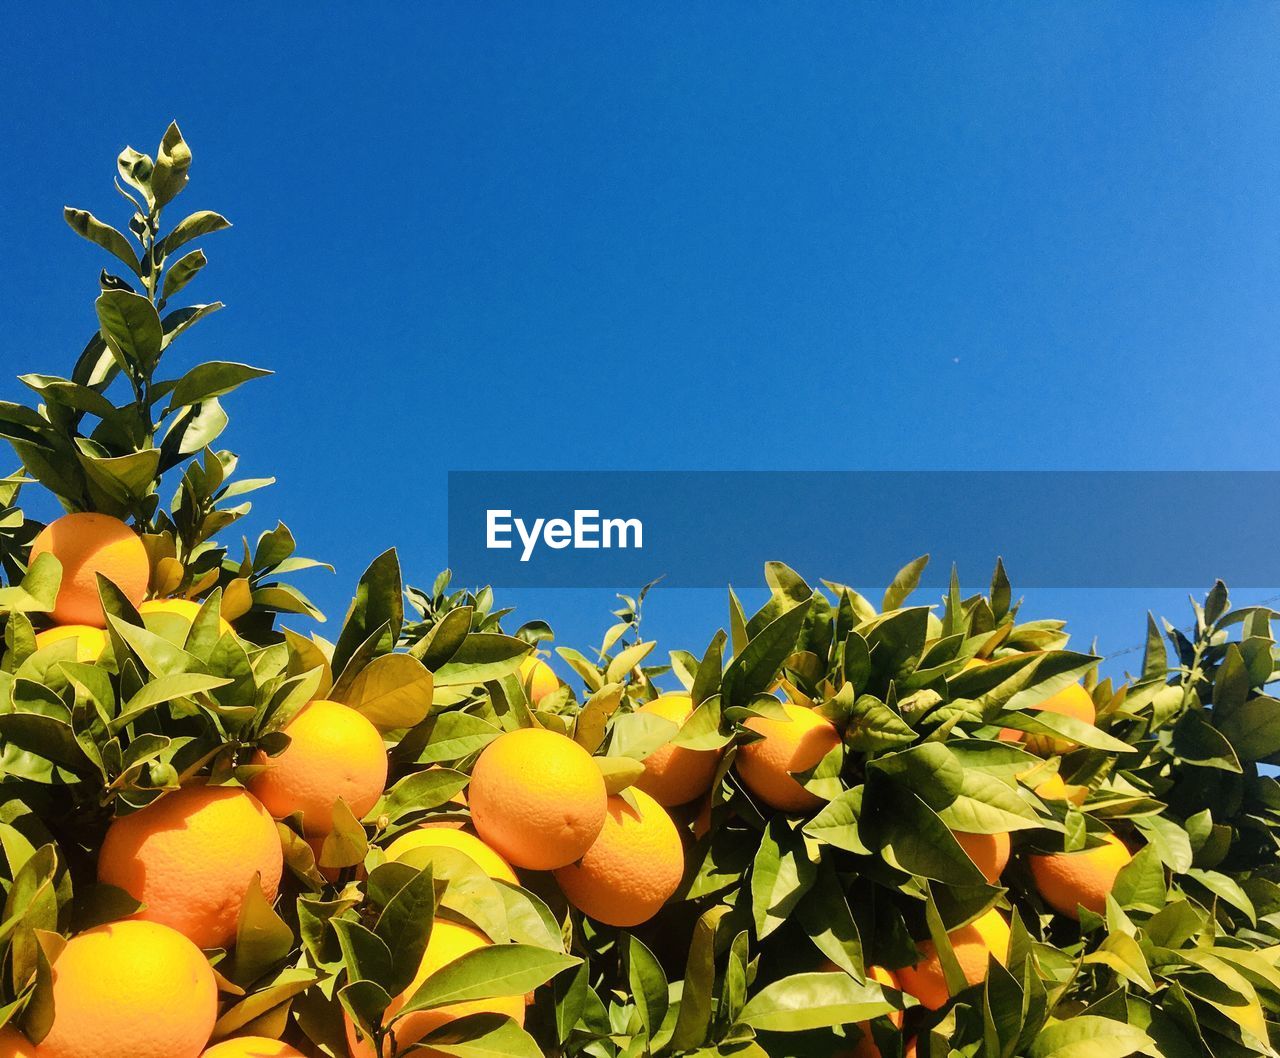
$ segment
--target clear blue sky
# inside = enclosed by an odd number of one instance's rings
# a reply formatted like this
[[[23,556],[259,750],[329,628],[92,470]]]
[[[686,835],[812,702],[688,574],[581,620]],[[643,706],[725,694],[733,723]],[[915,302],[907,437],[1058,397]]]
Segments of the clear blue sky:
[[[1070,4],[980,5],[619,4],[274,6],[146,4],[13,8],[0,47],[6,164],[0,168],[0,315],[4,320],[4,397],[18,371],[66,372],[91,327],[99,254],[64,228],[60,207],[73,203],[124,223],[111,182],[114,155],[126,142],[149,151],[175,116],[195,150],[194,180],[182,203],[224,211],[237,227],[203,243],[212,263],[191,293],[230,306],[186,341],[186,356],[248,360],[279,372],[232,399],[228,441],[248,474],[274,473],[281,483],[259,501],[252,528],[282,516],[309,553],[334,562],[338,576],[311,575],[304,585],[336,620],[365,561],[395,543],[411,580],[426,584],[445,561],[445,472],[452,468],[1275,468],[1280,270],[1280,7],[1256,3]],[[1185,611],[1176,593],[1037,592],[1027,611],[1068,616],[1079,635],[1113,651],[1141,639],[1144,608]],[[699,648],[725,615],[721,592],[657,592],[648,616],[663,643]],[[607,619],[607,591],[518,594],[521,617],[547,616],[573,645],[595,640]],[[1174,496],[1149,531],[1179,516]],[[967,589],[984,583],[986,570],[965,571]]]

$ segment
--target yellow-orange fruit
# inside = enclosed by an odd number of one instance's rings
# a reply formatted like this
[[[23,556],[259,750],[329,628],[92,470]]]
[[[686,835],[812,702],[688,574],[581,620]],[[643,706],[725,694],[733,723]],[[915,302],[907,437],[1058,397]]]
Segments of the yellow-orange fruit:
[[[957,831],[953,834],[968,857],[978,866],[988,883],[997,884],[1002,873],[1009,861],[1011,852],[1011,839],[1008,833],[983,834]]]
[[[433,973],[464,955],[491,944],[490,940],[475,929],[438,917],[434,923],[427,947],[418,971],[408,988],[391,1002],[385,1016],[388,1020],[401,1009],[409,996]],[[412,1013],[397,1022],[392,1032],[398,1047],[402,1050],[436,1029],[456,1019],[470,1014],[491,1013],[509,1016],[522,1026],[525,1012],[525,998],[522,994],[505,997],[446,1005],[438,1008]],[[357,1039],[356,1029],[348,1017],[346,1021],[346,1033],[351,1058],[376,1058],[372,1043],[368,1038]],[[445,1058],[444,1054],[433,1047],[413,1052],[421,1058]]]
[[[671,807],[686,803],[710,791],[721,754],[716,750],[695,750],[667,743],[644,758],[644,773],[634,785],[651,796],[661,805]],[[671,694],[662,696],[640,708],[638,712],[657,716],[681,727],[693,713],[693,702],[687,694]]]
[[[1081,684],[1073,684],[1038,704],[1028,708],[1032,711],[1043,711],[1074,718],[1090,725],[1096,723],[1096,711],[1091,697]],[[1028,750],[1043,756],[1066,753],[1076,748],[1076,744],[1068,740],[1047,735],[1031,734],[1010,728],[1003,728],[997,737],[1004,741],[1024,741]]]
[[[578,862],[557,870],[554,875],[568,900],[581,911],[599,921],[612,926],[631,927],[651,919],[679,887],[684,868],[683,846],[677,829],[663,807],[643,791],[631,789],[635,809],[621,796],[608,797],[608,812],[600,835]]]
[[[162,796],[139,811],[117,818],[108,829],[98,861],[98,880],[124,890],[145,905],[135,918],[170,926],[202,948],[222,947],[234,942],[240,911],[256,875],[266,901],[275,901],[283,868],[282,848],[274,821],[260,803],[242,788],[188,787]]]
[[[533,655],[527,655],[520,663],[518,671],[520,680],[525,687],[530,701],[536,705],[542,699],[559,688],[561,682],[547,663]]]
[[[489,877],[518,885],[520,880],[505,859],[474,835],[461,830],[421,827],[405,833],[395,839],[386,849],[387,860],[396,861],[416,850],[445,848],[457,850],[467,856]]]
[[[20,1033],[13,1027],[7,1025],[0,1029],[0,1058],[36,1058],[37,1053],[35,1047]]]
[[[184,621],[188,631],[202,607],[202,603],[180,598],[169,598],[148,600],[140,604],[138,609],[145,622],[148,617],[159,617],[162,622],[167,615]],[[231,624],[219,615],[218,621],[219,635],[234,633]]]
[[[813,711],[791,703],[783,703],[789,721],[754,716],[745,723],[748,728],[763,735],[764,739],[738,747],[735,766],[741,779],[750,791],[773,808],[790,812],[812,811],[822,805],[823,800],[799,784],[790,773],[804,771],[814,766],[841,743],[839,733],[826,718]]]
[[[200,1058],[306,1058],[301,1052],[283,1042],[262,1037],[239,1037],[222,1041],[206,1050]]]
[[[503,734],[484,749],[474,766],[469,789],[473,824],[481,839],[514,866],[548,871],[569,864],[583,855],[600,834],[605,819],[607,795],[603,777],[588,752],[566,736],[540,728],[526,728]]]
[[[1133,859],[1124,843],[1113,834],[1106,834],[1100,846],[1075,852],[1029,856],[1029,866],[1038,891],[1046,903],[1059,912],[1073,918],[1079,918],[1078,905],[1100,914],[1105,910],[1106,898],[1111,891],[1120,871]]]
[[[1081,786],[1069,786],[1065,783],[1060,774],[1055,773],[1034,788],[1034,793],[1043,800],[1066,800],[1077,805],[1082,805],[1087,798],[1088,788]]]
[[[68,639],[76,639],[76,662],[93,663],[100,657],[108,642],[107,634],[103,629],[87,625],[72,624],[58,626],[38,633],[35,637],[35,645],[38,650]]]
[[[956,958],[969,985],[974,985],[986,980],[989,956],[993,956],[1002,966],[1007,963],[1010,932],[1008,924],[998,911],[991,909],[970,923],[948,934]],[[919,959],[914,966],[899,968],[896,972],[902,990],[915,998],[928,1009],[939,1009],[950,998],[937,949],[930,940],[918,944]]]
[[[62,578],[52,615],[57,624],[82,624],[105,629],[106,621],[101,605],[96,574],[101,574],[109,580],[136,606],[144,599],[150,575],[149,558],[140,537],[124,522],[111,516],[92,513],[75,513],[62,516],[48,525],[37,536],[30,551],[30,562],[45,553],[52,553],[62,564]]]
[[[363,817],[377,802],[386,785],[388,762],[382,737],[373,723],[355,710],[334,701],[316,700],[304,707],[283,730],[291,739],[289,746],[274,758],[259,750],[253,761],[265,769],[248,781],[249,788],[275,818],[282,819],[301,812],[304,832],[308,837],[327,833],[333,828],[333,805],[341,797],[357,818]]]
[[[98,927],[71,939],[54,963],[52,991],[54,1023],[38,1049],[39,1058],[199,1058],[213,1029],[217,1011],[217,988],[213,972],[201,951],[188,939],[170,928],[152,922],[124,921]]]

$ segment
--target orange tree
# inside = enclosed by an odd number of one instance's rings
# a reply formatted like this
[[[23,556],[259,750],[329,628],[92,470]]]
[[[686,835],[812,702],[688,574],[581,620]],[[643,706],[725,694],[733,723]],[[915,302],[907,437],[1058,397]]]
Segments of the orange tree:
[[[622,601],[596,652],[557,651],[574,681],[558,685],[535,660],[554,636],[537,620],[508,633],[491,591],[405,587],[393,550],[370,563],[333,642],[283,627],[281,618],[320,616],[285,576],[308,566],[284,525],[233,548],[217,542],[268,479],[237,479],[237,457],[213,447],[227,420],[220,398],[265,372],[226,361],[174,368],[174,342],[220,306],[169,307],[207,263],[194,241],[229,226],[217,213],[193,212],[166,231],[161,218],[187,183],[191,152],[173,125],[154,158],[126,149],[116,185],[134,210],[127,235],[81,210],[67,210],[70,226],[116,259],[95,302],[98,326],[68,377],[23,375],[39,402],[0,404],[0,428],[22,463],[0,486],[4,656],[0,679],[0,835],[6,908],[0,932],[0,1047],[55,1058],[220,1054],[705,1056],[968,1055],[1044,1058],[1273,1054],[1280,997],[1280,785],[1260,766],[1280,760],[1280,704],[1266,693],[1277,666],[1270,609],[1232,609],[1220,584],[1196,608],[1191,632],[1150,619],[1142,674],[1121,685],[1097,678],[1098,657],[1071,649],[1060,621],[1022,621],[1000,564],[987,594],[963,597],[956,577],[939,605],[911,605],[926,559],[907,565],[876,604],[844,584],[812,586],[780,562],[765,567],[770,601],[749,616],[731,591],[727,627],[697,652],[658,649],[642,635],[643,592]],[[145,591],[128,586],[101,556],[120,521],[145,545]],[[70,512],[104,516],[42,530],[18,506],[21,488],[43,486]],[[89,585],[84,625],[55,627],[58,600]],[[91,951],[140,970],[99,978],[84,968]],[[189,974],[190,988],[166,988],[163,1012],[146,982]]]

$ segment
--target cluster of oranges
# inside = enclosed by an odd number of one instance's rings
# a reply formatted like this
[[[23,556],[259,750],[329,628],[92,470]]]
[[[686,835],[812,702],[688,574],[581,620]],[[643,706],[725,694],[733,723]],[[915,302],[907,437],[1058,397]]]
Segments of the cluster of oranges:
[[[316,851],[333,829],[339,799],[358,820],[374,809],[388,782],[388,757],[382,735],[364,715],[341,703],[320,699],[309,703],[284,726],[289,745],[273,757],[258,751],[246,785],[184,786],[112,821],[97,859],[99,881],[127,892],[142,906],[134,916],[73,936],[53,961],[53,1025],[37,1051],[11,1028],[0,1029],[0,1058],[119,1058],[150,1055],[188,1058],[285,1058],[300,1053],[280,1042],[245,1036],[208,1046],[217,1013],[219,984],[203,951],[233,946],[246,899],[255,887],[269,904],[277,898],[285,865],[279,826],[292,822]],[[442,847],[460,852],[497,883],[520,885],[518,870],[551,872],[568,902],[599,923],[630,928],[650,920],[680,888],[688,831],[677,826],[671,812],[691,810],[694,834],[705,830],[724,751],[693,749],[670,740],[648,756],[632,788],[611,795],[597,760],[571,737],[539,726],[504,732],[481,751],[457,806],[470,811],[470,828],[461,822],[427,822],[397,836],[384,851],[390,861]],[[107,577],[146,619],[194,620],[200,605],[185,599],[146,600],[150,570],[145,546],[128,525],[101,514],[71,514],[52,523],[36,538],[31,558],[51,552],[62,564],[63,578],[52,615],[57,625],[37,635],[38,646],[74,637],[78,661],[95,661],[109,644],[96,578]],[[823,800],[797,780],[841,744],[840,731],[817,710],[783,701],[780,716],[755,716],[745,723],[756,737],[737,746],[734,765],[741,786],[777,813],[804,814],[821,808]],[[1080,852],[1027,856],[1028,868],[1045,903],[1064,915],[1078,916],[1080,906],[1099,913],[1130,853],[1117,836],[1107,835],[1100,844]],[[993,908],[950,934],[951,947],[969,985],[985,979],[989,957],[1007,960],[1010,926]],[[922,942],[914,965],[892,970],[872,966],[870,977],[936,1010],[950,998],[940,958],[932,942]],[[429,973],[492,941],[472,927],[443,920],[434,927],[417,977],[387,1010],[390,1018]],[[393,1035],[402,1049],[453,1018],[485,1010],[524,1021],[523,995],[419,1011],[397,1022]],[[998,884],[1011,856],[1010,834],[956,834],[956,839],[990,884]],[[681,729],[695,711],[689,695],[668,693],[639,709]],[[1094,723],[1093,703],[1082,687],[1072,685],[1039,706]],[[560,686],[549,666],[530,656],[520,674],[534,704]],[[1060,740],[1005,729],[999,736],[1047,757],[1075,748]],[[1041,798],[1076,799],[1057,774],[1035,787]],[[347,1023],[351,1058],[373,1058],[372,1044]],[[863,1025],[857,1058],[873,1058],[877,1051]]]
[[[1133,857],[1121,838],[1109,833],[1102,836],[1100,844],[1080,851],[1029,855],[1026,860],[1039,897],[1056,912],[1077,919],[1081,908],[1100,915],[1120,873]],[[967,986],[985,982],[991,958],[1006,966],[1011,936],[1009,924],[1001,912],[992,907],[961,927],[948,933],[948,940]],[[868,967],[868,977],[882,985],[912,996],[924,1009],[938,1010],[952,998],[940,956],[932,940],[918,943],[916,963],[892,971],[879,966]],[[1010,860],[1013,847],[1009,832],[979,833],[954,832],[955,838],[989,884],[997,885]],[[1093,701],[1083,687],[1075,683],[1031,708],[1073,717],[1091,725],[1097,720]],[[1004,728],[997,736],[1003,741],[1021,741],[1029,751],[1047,757],[1066,753],[1077,748],[1067,740]],[[1045,800],[1070,800],[1078,804],[1083,799],[1055,773],[1035,786],[1035,794]],[[880,1058],[868,1023],[863,1023],[855,1046],[844,1058]],[[915,1055],[915,1039],[909,1039],[903,1048],[907,1058]],[[894,1025],[901,1029],[904,1019],[901,1011],[890,1016]]]

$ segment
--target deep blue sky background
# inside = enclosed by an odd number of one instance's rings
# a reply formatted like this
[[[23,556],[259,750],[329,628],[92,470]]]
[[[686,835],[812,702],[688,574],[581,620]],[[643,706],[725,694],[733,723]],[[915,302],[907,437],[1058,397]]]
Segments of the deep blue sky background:
[[[99,253],[63,227],[64,203],[127,222],[111,184],[114,156],[126,142],[149,152],[175,116],[197,155],[184,206],[220,209],[237,227],[202,243],[212,262],[190,293],[230,306],[180,345],[184,357],[243,359],[279,372],[232,398],[228,445],[242,454],[245,474],[275,473],[280,485],[260,498],[250,529],[283,517],[308,553],[334,562],[338,575],[311,574],[303,586],[338,620],[364,562],[396,543],[411,581],[426,584],[445,561],[445,472],[451,468],[1275,468],[1280,270],[1280,7],[1255,3],[1070,4],[977,5],[361,5],[361,9],[182,5],[12,8],[0,46],[6,164],[0,167],[0,282],[5,398],[21,393],[13,373],[67,371],[93,323]],[[1109,653],[1141,640],[1146,607],[1184,617],[1181,593],[1037,591],[1026,612],[1062,615]],[[648,628],[666,644],[699,648],[724,618],[723,593],[659,591],[651,597]],[[546,616],[574,646],[596,640],[608,620],[609,592],[514,593],[521,617]],[[1174,499],[1150,515],[1152,535],[1179,516]],[[992,555],[1018,526],[992,525]],[[984,585],[987,569],[964,571],[966,590]],[[731,510],[707,530],[736,531]]]

